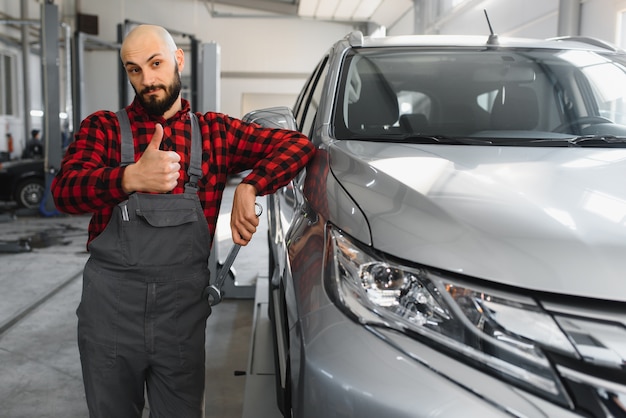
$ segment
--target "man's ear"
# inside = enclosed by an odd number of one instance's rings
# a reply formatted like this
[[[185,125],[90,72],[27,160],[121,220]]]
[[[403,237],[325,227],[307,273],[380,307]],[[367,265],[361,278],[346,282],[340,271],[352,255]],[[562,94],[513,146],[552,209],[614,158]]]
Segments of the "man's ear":
[[[179,73],[182,73],[184,66],[185,60],[184,55],[184,51],[180,48],[175,51],[175,56]]]

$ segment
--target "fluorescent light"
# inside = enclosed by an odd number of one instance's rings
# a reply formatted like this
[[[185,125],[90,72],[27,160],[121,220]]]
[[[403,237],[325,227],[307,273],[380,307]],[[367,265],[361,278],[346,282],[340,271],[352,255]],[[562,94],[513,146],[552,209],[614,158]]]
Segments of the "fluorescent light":
[[[30,111],[30,116],[35,117],[43,117],[44,115],[44,111],[42,110],[37,110],[35,109]],[[59,114],[59,118],[62,119],[68,119],[68,114],[65,112],[60,112]]]
[[[313,17],[323,19],[354,20],[360,21],[370,19],[380,6],[383,0],[300,0],[298,7],[298,15],[304,17]],[[401,0],[404,2],[408,0]]]

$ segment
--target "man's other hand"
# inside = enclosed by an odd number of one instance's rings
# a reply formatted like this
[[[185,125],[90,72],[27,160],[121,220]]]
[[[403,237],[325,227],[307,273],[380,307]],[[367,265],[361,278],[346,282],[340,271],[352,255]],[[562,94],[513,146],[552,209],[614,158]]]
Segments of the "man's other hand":
[[[230,221],[233,243],[245,246],[248,244],[256,230],[259,224],[259,220],[256,212],[255,203],[257,191],[253,185],[242,183],[236,187],[233,198],[233,204]]]

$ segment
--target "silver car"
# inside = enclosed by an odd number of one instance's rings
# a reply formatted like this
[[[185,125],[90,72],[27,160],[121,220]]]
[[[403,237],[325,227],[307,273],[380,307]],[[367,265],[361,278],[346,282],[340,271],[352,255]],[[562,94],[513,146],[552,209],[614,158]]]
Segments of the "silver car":
[[[543,40],[432,36],[369,38],[354,32],[331,47],[312,74],[293,108],[272,108],[246,115],[246,120],[300,130],[318,147],[316,157],[295,180],[268,199],[270,262],[270,315],[275,333],[278,403],[285,416],[382,418],[425,417],[626,417],[626,53],[602,42],[578,37]]]

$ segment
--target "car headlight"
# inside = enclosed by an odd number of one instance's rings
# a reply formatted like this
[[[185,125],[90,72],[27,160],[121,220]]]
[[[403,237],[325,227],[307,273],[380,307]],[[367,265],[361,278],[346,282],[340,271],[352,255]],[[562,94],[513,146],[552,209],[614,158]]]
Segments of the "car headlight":
[[[557,370],[545,353],[572,359],[576,362],[612,362],[611,366],[618,370],[624,365],[624,356],[610,357],[606,351],[613,353],[618,350],[606,350],[589,358],[584,358],[585,346],[578,343],[572,334],[590,332],[599,339],[612,334],[612,339],[626,337],[623,329],[620,334],[599,331],[581,321],[559,317],[555,318],[531,297],[471,283],[451,273],[425,267],[404,265],[350,238],[333,227],[328,227],[327,288],[335,303],[345,312],[361,323],[395,329],[458,358],[471,365],[561,405],[572,409],[573,404]],[[595,387],[599,392],[615,385],[609,384],[605,388]],[[588,349],[585,356],[593,352]]]

